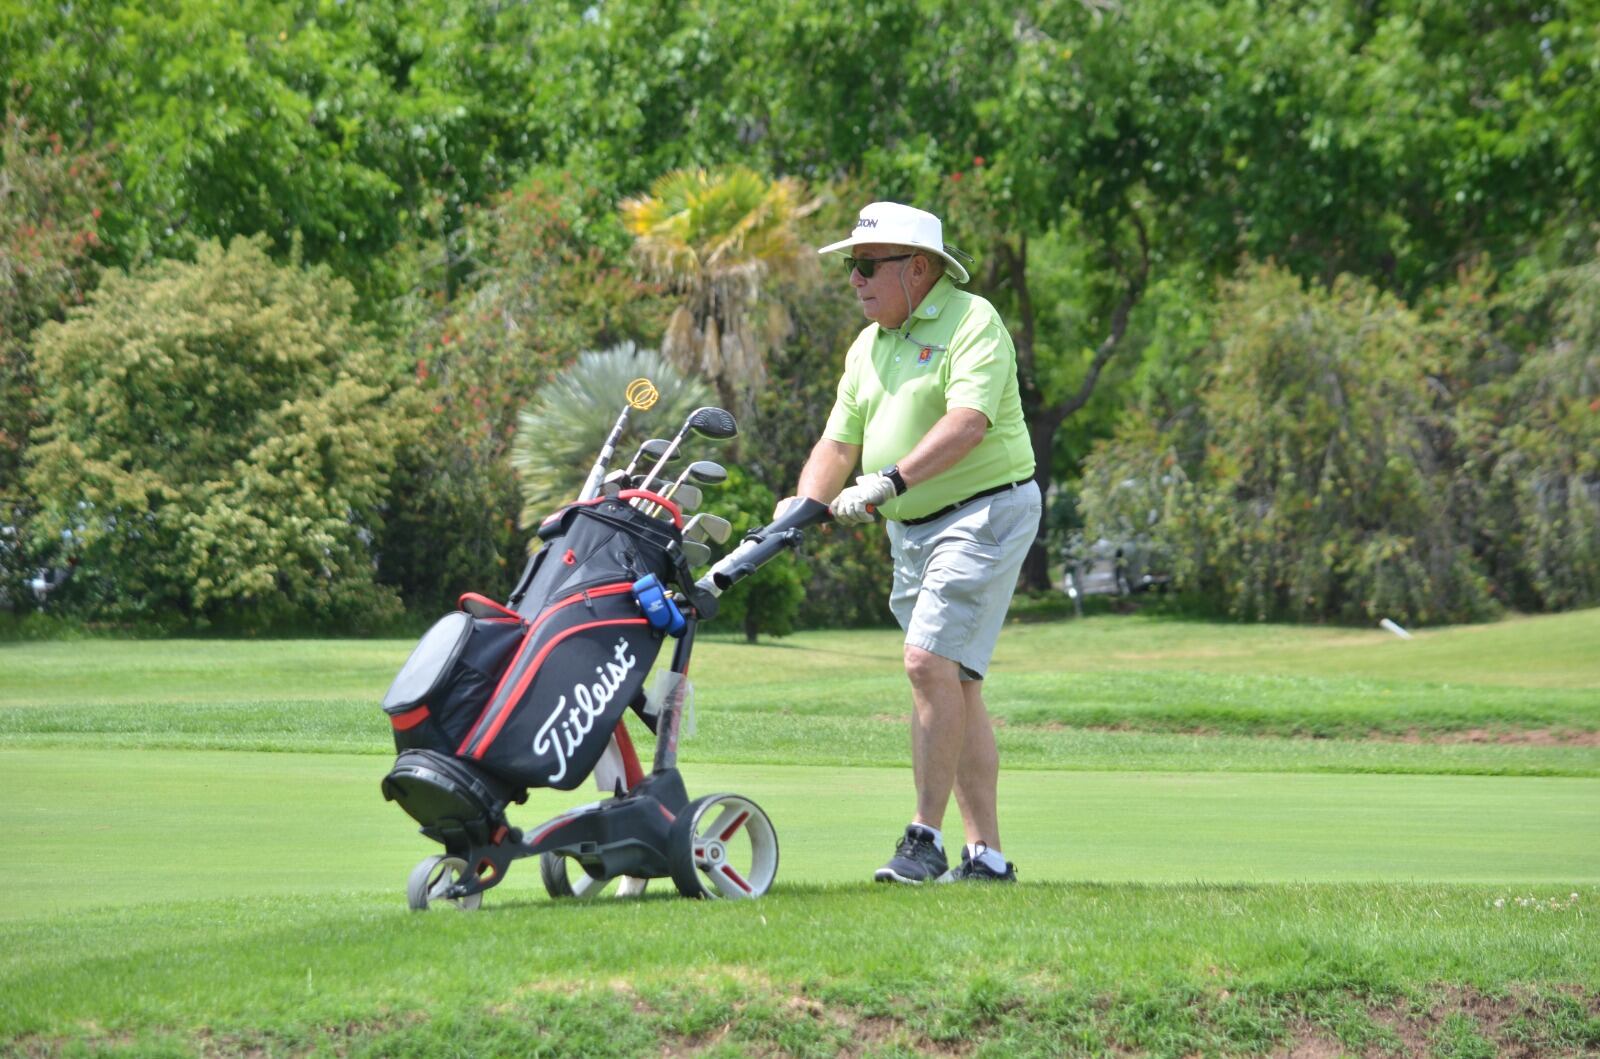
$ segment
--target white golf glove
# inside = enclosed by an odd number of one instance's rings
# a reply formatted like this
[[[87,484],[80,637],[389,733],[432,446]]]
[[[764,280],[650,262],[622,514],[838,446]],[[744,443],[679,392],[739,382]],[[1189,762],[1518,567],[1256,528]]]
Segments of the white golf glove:
[[[846,524],[864,524],[874,520],[875,514],[871,509],[880,506],[897,495],[894,483],[885,475],[876,472],[856,478],[856,484],[841,491],[830,506],[835,521]]]

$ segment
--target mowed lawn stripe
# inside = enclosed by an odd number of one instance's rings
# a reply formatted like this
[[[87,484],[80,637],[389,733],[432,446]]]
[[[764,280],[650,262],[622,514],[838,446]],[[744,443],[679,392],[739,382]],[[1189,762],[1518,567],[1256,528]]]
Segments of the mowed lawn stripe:
[[[1004,842],[1026,881],[1315,882],[1358,881],[1581,884],[1600,881],[1600,779],[1288,774],[1027,772],[1002,777]],[[399,903],[411,864],[436,850],[378,790],[387,762],[369,755],[0,750],[7,797],[0,801],[0,824],[11,862],[37,883],[13,887],[0,918],[14,920],[79,908],[218,898],[390,890]],[[730,790],[756,799],[774,819],[783,848],[778,886],[860,881],[886,858],[912,807],[907,769],[685,764],[691,795]],[[537,791],[512,819],[525,827],[596,796],[585,791]],[[489,901],[525,901],[543,896],[534,862],[519,863]]]
[[[1141,615],[1103,616],[1083,620],[1008,626],[997,648],[993,675],[1195,673],[1263,678],[1322,678],[1373,682],[1381,687],[1478,685],[1558,691],[1600,691],[1600,607],[1591,610],[1416,632],[1416,639],[1405,642],[1379,630],[1191,621]],[[416,640],[106,640],[0,644],[0,707],[116,703],[198,702],[272,699],[302,701],[366,697],[376,703]],[[785,684],[795,691],[796,706],[844,681],[878,688],[901,680],[901,634],[893,628],[805,632],[753,645],[714,629],[696,641],[696,682],[733,702],[764,695],[762,689]]]

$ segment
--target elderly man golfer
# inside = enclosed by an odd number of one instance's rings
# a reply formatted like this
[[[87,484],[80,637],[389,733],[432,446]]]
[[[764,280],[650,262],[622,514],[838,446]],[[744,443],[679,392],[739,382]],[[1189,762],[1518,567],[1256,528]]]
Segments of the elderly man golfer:
[[[941,220],[930,213],[897,203],[877,202],[864,207],[849,238],[821,248],[819,254],[845,254],[851,284],[870,323],[850,347],[829,419],[801,474],[797,494],[830,503],[835,519],[850,524],[885,518],[894,564],[891,609],[905,631],[904,663],[913,696],[912,741],[917,806],[892,859],[875,873],[876,880],[913,884],[936,879],[1015,881],[1015,869],[1003,856],[997,816],[998,757],[982,683],[1026,553],[1039,525],[1041,502],[1019,396],[1014,345],[995,309],[984,299],[959,289],[969,274],[944,243]],[[960,865],[950,870],[941,830],[951,792],[961,811],[966,841]],[[858,467],[868,471],[844,487]]]

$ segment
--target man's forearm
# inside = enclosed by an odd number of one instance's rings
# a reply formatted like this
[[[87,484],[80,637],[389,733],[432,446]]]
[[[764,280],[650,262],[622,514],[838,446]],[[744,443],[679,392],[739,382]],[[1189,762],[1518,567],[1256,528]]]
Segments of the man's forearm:
[[[830,504],[856,470],[860,460],[861,448],[823,438],[814,447],[800,476],[796,494]]]
[[[928,480],[953,467],[969,454],[983,439],[989,426],[986,416],[978,410],[958,407],[949,410],[897,465],[908,487]]]

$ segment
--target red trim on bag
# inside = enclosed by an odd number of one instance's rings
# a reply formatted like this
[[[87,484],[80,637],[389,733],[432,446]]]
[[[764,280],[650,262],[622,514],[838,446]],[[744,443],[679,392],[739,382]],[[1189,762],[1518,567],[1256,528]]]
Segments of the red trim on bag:
[[[496,687],[455,753],[459,756],[467,754],[478,729],[483,723],[517,665],[539,627],[551,614],[564,607],[589,598],[609,596],[632,591],[632,585],[628,582],[619,582],[579,592],[560,600],[541,611],[528,626],[523,638]]]
[[[681,508],[672,501],[647,490],[630,489],[621,491],[617,498],[623,500],[642,499],[662,507],[672,513],[674,525],[681,529],[683,525]],[[540,521],[540,528],[557,520],[570,508],[597,505],[610,498],[603,496],[584,501],[576,501],[563,507]]]
[[[574,550],[570,548],[564,553],[562,561],[565,565],[575,565],[576,561],[576,555]]]
[[[681,529],[683,525],[682,512],[677,504],[651,491],[635,489],[630,489],[619,492],[619,499],[625,500],[640,499],[659,506],[668,511],[672,516],[672,520],[675,526]]]
[[[486,618],[482,620],[495,620],[500,621],[509,619],[520,621],[521,617],[514,611],[487,597],[475,592],[465,592],[458,598],[458,609],[468,611],[468,600],[483,607],[496,611],[506,617],[500,618]]]
[[[425,704],[397,715],[391,715],[390,720],[394,729],[398,731],[406,731],[417,726],[430,716],[429,707]]]
[[[633,618],[613,619],[591,622],[565,629],[544,646],[507,697],[507,702],[514,702],[521,698],[551,651],[567,638],[580,632],[596,628],[624,625],[649,625],[647,618]],[[481,744],[468,755],[475,760],[481,760],[513,711],[509,709],[502,709],[483,736]]]

